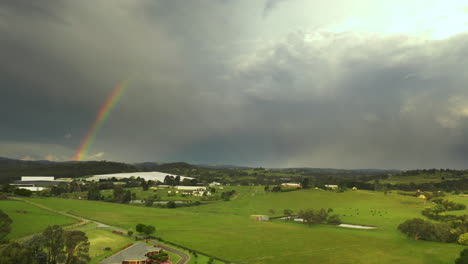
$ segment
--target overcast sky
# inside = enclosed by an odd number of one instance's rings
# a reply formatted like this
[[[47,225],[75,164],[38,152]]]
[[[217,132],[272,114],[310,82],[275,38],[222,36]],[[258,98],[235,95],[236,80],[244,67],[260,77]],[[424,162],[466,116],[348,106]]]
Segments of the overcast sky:
[[[94,121],[99,110],[119,81],[128,80],[128,87],[97,135],[85,160],[148,161],[179,161],[273,167],[394,168],[468,168],[468,5],[467,1],[387,0],[112,0],[2,0],[0,7],[0,156],[24,159],[70,160]]]

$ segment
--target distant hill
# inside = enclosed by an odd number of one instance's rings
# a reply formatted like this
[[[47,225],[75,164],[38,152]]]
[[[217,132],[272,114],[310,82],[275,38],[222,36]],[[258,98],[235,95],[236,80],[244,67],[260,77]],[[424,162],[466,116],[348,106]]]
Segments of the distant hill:
[[[116,162],[102,161],[74,162],[63,162],[41,161],[26,161],[3,158],[0,158],[0,184],[6,183],[20,179],[21,176],[51,176],[69,178],[73,178],[90,175],[125,172],[136,172],[140,171],[137,167],[128,164]]]
[[[144,170],[155,170],[158,168],[172,168],[170,169],[177,168],[196,168],[221,169],[249,169],[252,167],[242,166],[231,165],[219,164],[191,164],[184,162],[143,162],[139,163],[133,163],[132,165]]]

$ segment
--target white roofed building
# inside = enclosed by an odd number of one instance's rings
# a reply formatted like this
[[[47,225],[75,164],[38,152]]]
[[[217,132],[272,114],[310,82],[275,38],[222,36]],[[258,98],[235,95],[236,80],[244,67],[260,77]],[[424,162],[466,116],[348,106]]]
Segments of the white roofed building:
[[[21,181],[55,181],[55,177],[53,176],[22,176],[21,179]]]
[[[136,178],[140,177],[146,181],[147,181],[151,180],[156,182],[157,181],[164,182],[165,177],[168,176],[177,177],[177,175],[170,174],[161,172],[132,172],[130,173],[123,173],[107,174],[95,175],[90,177],[85,180],[90,181],[98,181],[101,179],[109,179],[114,178],[118,179],[135,177]],[[181,181],[187,178],[188,179],[194,179],[194,178],[182,176],[179,176]]]
[[[64,180],[56,180],[54,176],[22,176],[20,181],[14,181],[14,182],[10,184],[18,187],[17,188],[30,190],[31,191],[41,191],[48,187],[55,186],[61,183],[64,183],[68,181]]]

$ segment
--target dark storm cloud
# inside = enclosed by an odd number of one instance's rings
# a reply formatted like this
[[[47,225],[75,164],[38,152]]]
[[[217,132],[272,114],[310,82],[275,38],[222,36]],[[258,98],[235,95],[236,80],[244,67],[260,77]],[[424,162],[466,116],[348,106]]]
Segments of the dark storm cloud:
[[[257,166],[372,167],[401,168],[428,167],[465,167],[464,162],[468,155],[468,101],[467,78],[464,73],[468,52],[468,35],[461,35],[440,41],[422,41],[406,36],[375,37],[370,35],[340,34],[319,32],[297,33],[270,41],[252,38],[255,24],[247,25],[276,6],[279,1],[260,2],[255,9],[245,7],[247,2],[216,1],[127,1],[100,2],[90,1],[25,1],[3,1],[0,5],[0,81],[0,111],[7,114],[0,124],[0,156],[42,158],[49,154],[61,159],[72,156],[106,98],[119,81],[128,79],[128,87],[119,103],[104,124],[89,153],[97,158],[130,161],[157,160],[183,160],[191,162],[240,164]]]

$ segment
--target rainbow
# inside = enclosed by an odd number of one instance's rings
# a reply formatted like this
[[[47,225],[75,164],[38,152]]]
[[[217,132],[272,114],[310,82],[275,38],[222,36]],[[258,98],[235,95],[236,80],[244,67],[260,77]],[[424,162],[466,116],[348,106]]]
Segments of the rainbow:
[[[103,123],[108,117],[113,108],[115,107],[127,86],[127,81],[120,81],[114,89],[112,93],[105,102],[103,106],[101,107],[95,120],[91,127],[88,131],[80,146],[76,152],[73,158],[74,161],[80,161],[86,157],[87,153]]]

